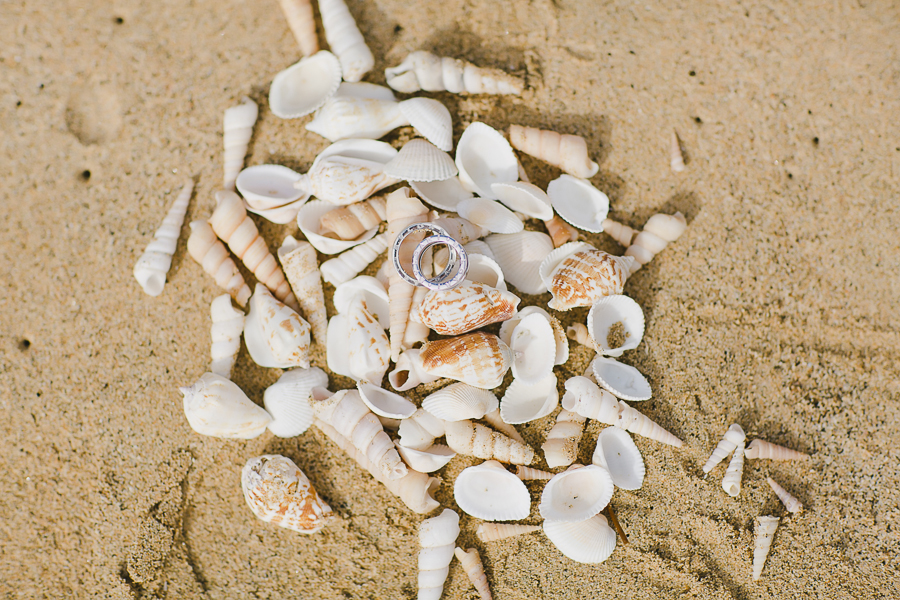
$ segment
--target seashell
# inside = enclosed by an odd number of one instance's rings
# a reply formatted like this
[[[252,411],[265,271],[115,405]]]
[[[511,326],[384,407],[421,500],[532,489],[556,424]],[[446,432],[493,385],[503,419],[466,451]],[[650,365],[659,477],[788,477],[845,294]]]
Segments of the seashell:
[[[503,94],[520,95],[525,86],[523,81],[498,69],[480,68],[466,61],[445,57],[439,57],[426,51],[416,51],[409,54],[399,66],[385,69],[387,84],[395,90],[406,93],[411,93],[419,90],[432,91],[446,91],[459,94]]]
[[[605,468],[596,465],[580,466],[573,465],[567,470],[556,475],[548,481],[542,493],[538,511],[546,521],[583,522],[598,514],[609,502],[614,491],[613,481]]]
[[[611,358],[597,356],[592,363],[593,371],[599,385],[607,389],[614,395],[624,400],[633,401],[647,400],[651,397],[652,391],[649,384],[636,368],[618,362]]]
[[[493,600],[480,556],[477,550],[470,547],[467,552],[458,547],[454,550],[456,556],[479,595],[482,600]]]
[[[361,201],[383,188],[399,182],[383,172],[384,165],[397,155],[397,151],[386,143],[368,139],[345,139],[336,142],[317,156],[309,171],[295,186],[306,190],[319,199],[339,205],[346,205]]]
[[[211,227],[207,222],[198,220],[190,223],[191,232],[187,243],[188,253],[202,266],[203,270],[214,278],[217,285],[226,291],[240,306],[244,307],[252,294],[224,245],[217,238]]]
[[[447,443],[450,447],[459,454],[515,464],[529,464],[533,461],[534,453],[530,447],[503,434],[494,431],[480,424],[466,420],[445,422],[444,426]]]
[[[347,7],[344,0],[319,0],[319,8],[328,44],[340,60],[344,80],[350,82],[358,82],[374,65],[374,58]]]
[[[301,49],[301,53],[305,56],[309,56],[317,52],[319,48],[312,5],[310,0],[279,0],[289,26]]]
[[[406,349],[400,356],[396,362],[395,369],[389,373],[389,381],[394,389],[398,391],[406,391],[415,387],[423,383],[430,383],[440,378],[440,376],[431,374],[426,371],[423,364],[421,354],[421,349]]]
[[[244,341],[251,357],[259,366],[276,368],[309,367],[310,326],[294,310],[275,299],[262,284],[257,283],[250,301],[250,311],[246,319],[244,329]]]
[[[427,396],[422,402],[422,408],[443,421],[457,421],[482,418],[486,413],[496,410],[499,404],[495,395],[489,391],[471,386],[464,383],[454,383]]]
[[[405,476],[395,479],[389,479],[383,475],[379,466],[370,461],[365,454],[354,447],[350,440],[339,433],[335,428],[318,419],[314,423],[324,434],[398,498],[409,508],[418,514],[427,514],[438,507],[439,503],[431,496],[440,484],[438,479],[410,469]]]
[[[384,173],[398,180],[427,182],[445,180],[457,175],[458,171],[451,157],[445,152],[423,138],[415,138],[404,144],[397,156],[384,166]]]
[[[433,218],[432,223],[444,229],[448,235],[457,241],[461,244],[467,244],[480,238],[488,234],[488,230],[475,224],[467,219],[456,217],[450,217],[445,215],[438,218]]]
[[[529,422],[547,416],[553,412],[558,405],[559,397],[557,390],[557,379],[553,372],[534,384],[527,384],[518,379],[514,379],[501,399],[500,410],[503,421],[510,424],[519,424]]]
[[[378,228],[374,227],[354,240],[340,240],[325,236],[320,225],[320,220],[322,216],[335,209],[336,205],[324,201],[314,200],[306,203],[298,212],[297,221],[299,228],[309,242],[320,252],[331,255],[340,253],[352,247],[368,241],[375,237]]]
[[[563,174],[548,185],[547,192],[553,208],[557,214],[570,224],[580,229],[595,233],[601,232],[603,228],[602,224],[608,213],[609,207],[609,200],[607,196],[592,185],[586,180]]]
[[[224,114],[223,125],[224,157],[224,171],[223,190],[234,190],[235,181],[243,165],[248,147],[258,115],[258,105],[248,97],[244,97],[239,105],[226,109]]]
[[[413,403],[401,396],[383,389],[376,385],[363,381],[357,381],[357,389],[362,400],[371,411],[378,416],[396,419],[405,419],[410,417],[416,412],[417,408]]]
[[[803,508],[802,503],[788,492],[770,477],[767,477],[767,482],[789,512],[794,513],[800,513]]]
[[[512,361],[512,351],[497,336],[481,332],[475,332],[463,336],[428,342],[422,347],[420,356],[423,370],[433,376],[446,377],[484,389],[492,389],[500,385]]]
[[[494,233],[509,234],[520,232],[524,227],[522,221],[512,212],[496,201],[476,197],[460,201],[457,205],[457,210],[460,215],[473,223]]]
[[[383,329],[387,329],[389,325],[389,315],[388,294],[382,283],[373,277],[365,276],[359,276],[336,287],[333,297],[334,306],[339,314],[348,314],[351,303],[357,295],[361,295],[367,309],[379,322]]]
[[[556,351],[554,359],[554,364],[564,364],[568,359],[568,341],[564,332],[557,319],[553,317],[545,310],[537,306],[526,306],[511,318],[502,323],[499,335],[502,341],[508,345],[511,343],[512,335],[515,328],[523,318],[532,314],[538,313],[545,317],[550,324],[553,330],[556,346]]]
[[[511,210],[522,213],[530,217],[544,220],[551,219],[554,213],[549,198],[545,192],[531,183],[520,181],[519,182],[495,183],[491,185],[491,189],[498,199]]]
[[[439,600],[443,592],[443,586],[449,572],[449,565],[453,558],[455,543],[460,531],[459,524],[459,517],[455,511],[445,508],[439,516],[424,520],[420,525],[419,538],[421,549],[418,555],[418,600]]]
[[[761,516],[757,518],[757,525],[754,545],[752,577],[754,581],[759,580],[763,569],[777,528],[780,520],[778,517],[766,516]]]
[[[794,460],[804,460],[809,458],[809,455],[781,446],[758,439],[754,439],[749,445],[746,450],[746,457],[750,459]]]
[[[480,283],[502,292],[506,292],[507,288],[502,270],[498,264],[491,258],[482,254],[471,252],[464,246],[467,252],[469,260],[469,266],[466,276],[467,281],[474,283]]]
[[[615,548],[616,540],[616,533],[608,524],[605,516],[598,514],[588,520],[574,523],[570,522],[545,521],[543,527],[544,533],[563,555],[579,563],[592,564],[602,563],[610,556]]]
[[[324,344],[326,339],[327,320],[323,287],[319,271],[317,267],[317,257],[312,245],[305,241],[301,242],[289,235],[284,240],[277,253],[298,303],[311,326],[313,336],[319,344]]]
[[[496,234],[488,236],[485,240],[494,255],[495,260],[502,267],[506,280],[520,291],[527,294],[537,294],[548,290],[540,278],[539,270],[540,264],[553,249],[553,245],[550,237],[543,233],[531,231],[524,231],[514,234]]]
[[[506,538],[525,534],[540,530],[541,526],[534,526],[518,524],[492,523],[480,523],[476,530],[476,535],[480,541],[485,542],[495,541]]]
[[[252,402],[238,386],[225,377],[211,373],[206,373],[191,386],[178,388],[183,393],[183,408],[189,424],[194,431],[202,435],[230,439],[252,439],[262,434],[273,418],[265,410]]]
[[[395,445],[399,454],[410,468],[420,472],[427,473],[433,472],[445,466],[456,454],[453,450],[446,446],[440,445],[431,445],[425,450],[417,450],[403,446],[395,441]]]
[[[735,497],[740,493],[744,459],[744,445],[741,441],[736,447],[722,482],[722,487],[730,496]]]
[[[670,141],[670,168],[675,173],[681,173],[685,168],[680,141],[677,132],[673,129]]]
[[[552,373],[555,355],[546,350],[555,347],[556,342],[552,326],[544,315],[538,314],[531,314],[521,319],[518,325],[513,330],[509,347],[512,351],[514,356],[512,367],[513,374],[516,379],[527,385],[535,385]]]
[[[398,104],[393,98],[387,99],[354,94],[343,91],[348,84],[342,83],[340,89],[317,110],[313,118],[305,127],[309,131],[317,134],[333,142],[346,139],[368,139],[377,140],[394,129],[407,124],[407,120],[401,112]]]
[[[317,493],[304,473],[288,458],[278,455],[264,455],[247,461],[241,472],[241,484],[245,500],[253,513],[261,520],[304,534],[312,534],[317,532],[335,518],[332,509]]]
[[[349,361],[349,375],[356,380],[376,383],[380,383],[389,366],[390,346],[387,336],[381,325],[368,310],[362,296],[358,296],[351,304],[347,314],[347,344],[337,351],[346,353]]]
[[[550,219],[544,221],[545,226],[550,236],[554,246],[557,248],[567,243],[577,241],[579,234],[577,229],[562,219],[557,214]]]
[[[625,350],[636,348],[642,339],[645,325],[643,311],[639,304],[627,296],[623,295],[613,295],[601,298],[594,303],[588,315],[587,328],[594,342],[595,349],[602,354],[615,357],[621,356]],[[608,340],[610,329],[617,323],[622,323],[624,331],[624,344],[615,348],[610,345]]]
[[[548,466],[552,468],[570,465],[577,455],[578,445],[582,435],[586,418],[564,409],[557,416],[556,422],[547,435],[546,441],[542,446]]]
[[[387,247],[387,234],[383,233],[375,236],[368,241],[342,253],[337,257],[324,262],[320,266],[321,277],[327,282],[335,286],[342,284],[353,278],[375,260]]]
[[[617,427],[621,428],[633,433],[676,447],[681,447],[684,443],[672,434],[665,430],[640,412],[629,406],[623,401],[619,401],[619,420],[616,424]]]
[[[464,131],[457,145],[455,162],[459,170],[459,179],[464,188],[484,198],[493,199],[497,197],[491,188],[492,184],[497,183],[515,182],[518,178],[518,163],[512,148],[500,132],[481,122],[473,122]]]
[[[739,424],[732,424],[728,429],[721,440],[717,445],[709,459],[707,460],[702,469],[704,473],[709,473],[726,457],[735,449],[738,444],[743,444],[746,438],[744,431]]]
[[[569,174],[585,179],[594,176],[599,170],[599,165],[589,159],[586,141],[582,137],[568,134],[560,134],[553,131],[515,125],[510,125],[509,133],[510,143],[514,148],[559,168]]]
[[[524,440],[513,425],[503,422],[499,409],[498,408],[486,413],[482,419],[487,424],[494,429],[520,443],[525,444]]]
[[[614,485],[624,490],[636,490],[641,488],[645,474],[645,465],[641,454],[631,437],[624,430],[614,427],[609,427],[600,432],[592,459],[592,463],[606,469],[609,474]]]
[[[567,337],[572,340],[596,351],[597,349],[593,339],[591,337],[586,326],[580,323],[575,323],[567,328]]]
[[[492,323],[503,321],[513,316],[521,299],[511,293],[499,291],[482,284],[466,282],[450,290],[429,290],[417,311],[410,314],[412,318],[424,324],[441,335],[456,335],[468,332]]]
[[[635,237],[632,243],[625,252],[625,257],[631,257],[635,259],[630,268],[630,273],[634,273],[643,265],[648,263],[653,257],[664,249],[668,244],[677,240],[687,228],[686,218],[679,212],[674,215],[669,215],[658,213],[652,216],[644,226],[643,230]]]
[[[288,68],[278,73],[273,80],[269,92],[269,106],[273,114],[284,119],[298,118],[311,113],[323,106],[337,91],[342,79],[341,64],[333,54],[327,51],[320,51],[305,58]]]
[[[540,276],[546,289],[552,284],[552,277],[566,260],[581,251],[586,251],[596,249],[592,245],[586,242],[579,242],[577,241],[564,244],[556,249],[552,249],[541,262],[539,269]]]
[[[516,475],[523,481],[530,480],[549,480],[556,474],[525,466],[517,465],[517,471]]]
[[[299,436],[307,430],[314,420],[314,415],[309,402],[313,388],[328,386],[328,377],[324,371],[316,367],[306,369],[294,369],[284,372],[275,384],[269,385],[264,394],[264,406],[273,419],[268,425],[268,429],[275,435],[282,438],[289,438]]]
[[[463,187],[458,176],[441,181],[425,182],[410,182],[411,186],[418,196],[433,206],[440,209],[456,212],[456,207],[461,200],[474,197],[472,193]]]
[[[435,438],[445,435],[444,422],[425,410],[420,408],[409,418],[401,421],[398,433],[400,437],[399,443],[406,448],[423,451],[431,448]]]
[[[294,188],[294,184],[302,180],[304,176],[286,167],[278,165],[256,165],[245,169],[237,176],[236,187],[244,198],[245,207],[248,211],[259,215],[274,223],[285,224],[293,220],[303,205],[309,198],[309,194],[306,190]]]
[[[497,461],[490,460],[479,465],[466,468],[457,477],[454,484],[454,499],[461,510],[474,517],[488,521],[506,521],[524,519],[530,514],[530,495],[524,483],[508,471]]]
[[[257,279],[272,291],[276,298],[294,310],[299,310],[299,306],[284,275],[274,257],[269,251],[265,241],[260,235],[253,221],[248,217],[242,201],[234,192],[220,190],[215,193],[217,206],[209,220],[210,224],[215,232],[244,263]]]
[[[349,355],[347,351],[347,346],[349,339],[349,322],[346,314],[338,314],[329,319],[326,335],[326,360],[327,368],[333,372],[347,377],[351,377]]]
[[[372,463],[378,466],[382,475],[388,479],[393,480],[401,478],[407,474],[407,469],[379,421],[362,400],[357,390],[342,390],[327,398],[320,398],[313,394],[310,403],[317,419],[334,427],[339,434],[347,438]]]
[[[385,197],[374,197],[367,200],[336,208],[324,214],[320,219],[320,229],[324,234],[333,233],[343,240],[353,240],[374,227],[378,227],[386,217]]]
[[[599,388],[596,384],[586,377],[576,376],[566,380],[565,387],[567,391],[563,398],[563,409],[575,412],[583,417],[592,419],[610,425],[617,425],[619,418],[619,402],[610,392]]]
[[[233,308],[229,294],[223,294],[212,301],[210,310],[212,323],[211,332],[211,363],[209,371],[220,376],[230,379],[232,369],[237,355],[240,349],[240,341],[245,319],[244,312]]]
[[[575,307],[593,305],[600,297],[622,293],[631,262],[627,257],[616,257],[594,248],[577,252],[563,261],[554,271],[550,279],[549,289],[553,296],[548,306],[556,310],[565,311]]]
[[[399,103],[399,109],[410,125],[415,128],[417,132],[441,150],[448,152],[452,150],[452,117],[445,105],[434,99],[421,97],[407,99]]]
[[[464,243],[464,248],[469,255],[482,255],[496,262],[494,255],[489,245],[483,240],[473,240],[465,244]],[[497,287],[496,285],[491,287]],[[471,270],[471,263],[470,268]]]
[[[155,297],[162,293],[166,280],[167,273],[171,266],[172,258],[175,251],[194,185],[193,180],[188,180],[168,211],[160,226],[154,234],[154,238],[149,244],[135,265],[133,273],[144,292],[149,295]]]
[[[631,245],[633,237],[639,233],[639,232],[625,225],[612,220],[607,218],[602,222],[603,231],[624,247],[627,248]]]

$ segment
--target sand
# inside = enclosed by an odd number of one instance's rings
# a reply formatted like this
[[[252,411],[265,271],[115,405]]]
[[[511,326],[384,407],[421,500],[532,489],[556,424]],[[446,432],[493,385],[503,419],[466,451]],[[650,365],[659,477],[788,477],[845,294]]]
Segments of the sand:
[[[420,47],[513,71],[528,79],[522,98],[435,94],[454,114],[456,139],[471,120],[502,128],[513,122],[583,135],[602,170],[591,181],[611,197],[611,217],[638,228],[655,212],[681,210],[690,222],[685,234],[627,282],[626,292],[643,306],[648,322],[642,345],[622,358],[646,374],[655,396],[637,408],[686,441],[679,450],[637,437],[648,471],[640,491],[617,491],[612,501],[630,541],[601,565],[581,565],[564,558],[541,533],[483,545],[474,537],[475,519],[462,515],[460,545],[478,547],[496,598],[887,598],[900,596],[900,454],[897,449],[900,390],[900,124],[900,12],[892,2],[717,3],[434,0],[351,0],[350,7],[378,61],[366,80],[382,84],[384,69]],[[208,217],[222,177],[222,113],[247,93],[261,104],[247,164],[279,163],[304,171],[328,142],[270,113],[265,96],[273,76],[300,56],[276,2],[5,2],[0,5],[0,171],[4,217],[0,222],[0,395],[3,413],[0,452],[0,594],[5,598],[414,598],[418,517],[313,429],[295,439],[222,440],[196,435],[186,424],[177,387],[196,381],[209,363],[209,302],[220,292],[180,244],[162,297],[144,296],[130,272],[187,176],[198,182],[187,220]],[[295,460],[340,517],[327,530],[308,538],[256,520],[243,501],[238,475],[246,459],[263,453],[281,453]],[[747,461],[740,497],[728,497],[719,486],[724,465],[704,479],[700,466],[732,421],[756,436],[812,454],[801,464]],[[761,581],[750,581],[754,518],[786,514],[764,480],[769,474],[802,500],[807,511],[782,519]],[[233,378],[256,402],[280,371],[256,366],[242,349]],[[688,168],[678,176],[669,171],[668,144],[673,127],[684,142]],[[476,598],[466,576],[454,562],[443,598]],[[439,501],[452,507],[452,480],[472,459],[459,458],[443,470]],[[560,381],[583,370],[592,355],[574,345],[570,362],[556,370]],[[271,249],[296,228],[256,220]],[[533,160],[522,160],[533,180],[543,187],[560,172]],[[554,419],[550,416],[518,429],[537,448]],[[591,423],[580,447],[580,461],[589,461],[599,426]],[[616,254],[622,249],[602,233],[583,237]],[[386,138],[396,144],[411,133],[407,128]],[[523,304],[547,302],[545,296],[525,297]],[[528,523],[540,522],[535,501]],[[563,317],[583,320],[585,309]]]

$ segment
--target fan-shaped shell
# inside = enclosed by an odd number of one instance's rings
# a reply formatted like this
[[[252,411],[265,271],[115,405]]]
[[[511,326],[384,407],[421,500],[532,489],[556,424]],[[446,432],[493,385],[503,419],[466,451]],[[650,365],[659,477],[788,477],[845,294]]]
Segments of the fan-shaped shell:
[[[514,234],[496,234],[486,237],[485,241],[491,249],[496,261],[501,267],[507,281],[523,293],[530,294],[536,294],[548,291],[540,277],[539,270],[541,263],[554,248],[550,237],[543,233],[531,231],[522,231]]]
[[[438,333],[444,335],[459,335],[492,323],[503,321],[513,316],[520,301],[514,294],[497,290],[482,284],[468,282],[449,290],[433,290],[428,292],[416,311],[416,319]]]
[[[599,352],[609,356],[618,357],[626,350],[636,348],[641,341],[644,331],[644,317],[642,309],[639,304],[629,297],[624,295],[605,296],[594,303],[588,315],[587,324],[588,331]],[[620,322],[624,329],[624,344],[616,348],[611,347],[608,342],[609,332],[612,326]]]
[[[243,197],[248,208],[251,212],[278,207],[306,196],[308,199],[308,193],[301,189],[297,189],[294,184],[302,179],[302,175],[283,165],[265,164],[252,166],[244,169],[240,172],[236,180],[236,187]]]
[[[274,435],[284,438],[290,438],[303,434],[312,423],[314,416],[309,401],[313,387],[326,387],[328,383],[328,378],[325,372],[316,367],[306,369],[295,369],[284,372],[277,382],[268,387],[264,394],[264,406],[273,419],[267,427]]]
[[[562,218],[575,227],[589,232],[598,233],[603,231],[603,222],[607,216],[609,208],[609,200],[607,196],[584,179],[577,178],[567,174],[563,174],[557,179],[550,182],[547,193],[553,208]]]
[[[469,260],[469,266],[466,275],[466,279],[473,283],[480,283],[501,291],[507,291],[507,288],[502,270],[497,262],[491,258],[482,254],[471,252],[466,248]]]
[[[543,527],[545,534],[563,555],[579,563],[592,564],[602,563],[612,554],[616,544],[616,533],[608,524],[605,516],[598,514],[590,519],[579,523],[545,521]]]
[[[400,102],[399,107],[402,114],[417,131],[430,142],[447,153],[452,150],[452,117],[445,105],[434,99],[422,97],[416,97]]]
[[[457,145],[456,154],[456,164],[459,170],[459,177],[463,187],[484,198],[497,199],[491,187],[493,183],[513,182],[518,180],[518,163],[511,146],[501,133],[481,122],[474,122],[466,128]]]
[[[474,387],[465,383],[454,383],[431,394],[422,401],[422,408],[441,420],[453,422],[468,419],[480,419],[486,414],[498,408],[498,401],[495,395],[490,391]]]
[[[458,203],[456,208],[459,215],[473,223],[494,233],[511,234],[522,231],[524,227],[522,221],[511,211],[496,201],[476,197],[463,200]]]
[[[466,468],[458,476],[454,484],[454,498],[460,509],[472,516],[488,521],[506,521],[524,519],[530,514],[530,495],[525,485],[517,476],[510,473],[497,461],[487,461],[479,465]]]
[[[497,336],[482,332],[475,332],[463,336],[428,342],[422,348],[420,354],[422,370],[433,376],[451,378],[484,389],[492,389],[500,385],[512,361],[512,351]]]
[[[403,446],[397,442],[395,442],[396,449],[408,466],[414,470],[423,473],[431,473],[445,466],[457,454],[447,446],[435,444],[424,450],[417,450]]]
[[[416,138],[409,141],[402,147],[397,156],[384,166],[384,173],[397,179],[410,181],[425,182],[440,181],[448,179],[457,175],[457,169],[451,157],[445,152],[423,138]]]
[[[308,202],[302,206],[297,215],[298,226],[308,241],[320,252],[331,255],[336,254],[369,240],[377,233],[378,227],[373,228],[354,240],[342,240],[324,236],[321,229],[320,222],[322,216],[338,206],[318,199]]]
[[[517,182],[495,183],[490,188],[502,203],[512,210],[526,215],[530,217],[546,221],[552,218],[554,213],[548,195],[537,186],[527,182],[521,181]]]
[[[627,490],[638,490],[642,485],[645,474],[645,465],[641,453],[627,432],[616,427],[609,427],[600,432],[592,459],[593,464],[606,468],[615,486]]]
[[[266,411],[248,399],[240,388],[228,379],[212,373],[206,373],[191,386],[179,388],[184,395],[183,408],[189,424],[193,430],[199,434],[228,439],[252,439],[262,434],[272,418]]]
[[[555,349],[556,341],[553,329],[546,317],[540,314],[532,314],[523,318],[515,328],[511,336],[510,347],[514,354],[512,369],[515,378],[525,384],[533,385],[539,382],[552,372],[556,352],[548,352],[548,349]]]
[[[389,317],[388,294],[383,284],[375,278],[370,276],[359,276],[337,286],[333,295],[333,303],[338,313],[347,314],[351,303],[356,296],[361,294],[368,310],[379,322],[385,330],[389,325]]]
[[[378,386],[364,381],[358,381],[357,386],[360,397],[369,409],[378,416],[395,419],[407,419],[416,412],[417,408],[413,403],[398,394],[385,390]]]
[[[329,51],[320,51],[313,55],[305,58],[276,75],[270,88],[269,97],[270,108],[275,115],[282,118],[297,118],[312,113],[323,105],[335,94],[341,82],[341,66],[339,60]]]
[[[515,378],[510,385],[501,400],[500,407],[501,418],[506,424],[519,424],[529,422],[546,416],[552,413],[558,405],[559,397],[557,389],[557,378],[552,372],[535,384],[526,384]]]
[[[263,455],[249,460],[242,469],[241,482],[245,499],[252,512],[260,519],[303,534],[312,534],[322,529],[334,516],[331,507],[321,499],[303,472],[288,458],[277,455]]]
[[[278,368],[300,367],[307,368],[309,364],[310,325],[293,310],[276,299],[263,284],[257,283],[253,295],[250,300],[250,311],[245,320],[244,333],[245,344],[252,359],[260,366]]]
[[[620,363],[614,359],[597,356],[592,363],[592,368],[598,384],[605,388],[619,398],[629,401],[639,401],[649,399],[652,395],[652,391],[648,382],[638,370],[631,366]]]
[[[473,194],[464,188],[461,183],[458,176],[441,181],[423,182],[412,181],[409,183],[418,196],[434,207],[445,210],[456,212],[456,207],[460,201],[468,198],[472,198]]]
[[[576,253],[581,251],[595,249],[592,245],[585,242],[576,241],[564,244],[548,253],[541,263],[539,269],[539,274],[546,288],[549,289],[553,276],[561,264],[568,258]]]
[[[595,465],[574,466],[550,479],[543,491],[539,507],[540,515],[549,521],[582,522],[599,513],[609,502],[614,491],[613,481],[606,469]]]

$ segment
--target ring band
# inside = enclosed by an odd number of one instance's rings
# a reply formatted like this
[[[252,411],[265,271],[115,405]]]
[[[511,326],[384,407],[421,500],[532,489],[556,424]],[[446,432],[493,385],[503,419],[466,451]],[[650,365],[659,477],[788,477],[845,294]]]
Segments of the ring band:
[[[398,234],[391,248],[391,258],[395,269],[403,280],[415,286],[421,286],[436,290],[452,289],[464,279],[468,268],[468,256],[460,243],[454,239],[441,227],[428,223],[416,223],[407,227]],[[436,245],[447,245],[450,255],[447,265],[440,274],[429,279],[424,276],[421,267],[421,261],[425,251]],[[402,266],[399,255],[402,244],[408,236],[419,231],[426,231],[432,234],[417,245],[413,255],[413,275],[411,276]],[[452,274],[456,268],[456,276]]]

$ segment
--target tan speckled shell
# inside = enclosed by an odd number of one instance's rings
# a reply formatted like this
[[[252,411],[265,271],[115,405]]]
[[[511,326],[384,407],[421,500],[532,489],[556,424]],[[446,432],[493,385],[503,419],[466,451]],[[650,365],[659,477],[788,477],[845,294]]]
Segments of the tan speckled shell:
[[[445,423],[445,434],[448,446],[459,454],[486,459],[490,459],[513,464],[530,464],[534,458],[534,451],[528,446],[514,440],[483,425],[466,420]]]
[[[554,298],[548,303],[549,307],[556,310],[565,311],[575,307],[590,306],[599,298],[610,295],[622,294],[625,282],[628,276],[631,259],[624,257],[617,257],[597,249],[590,249],[577,252],[563,261],[551,278],[550,291]]]
[[[809,455],[781,446],[758,439],[754,439],[747,448],[745,454],[748,459],[796,460],[804,460],[809,458]]]
[[[521,480],[548,480],[552,478],[554,474],[546,471],[519,465],[516,474]]]
[[[575,413],[563,409],[557,416],[556,422],[547,435],[546,441],[542,446],[547,464],[552,468],[571,465],[577,455],[578,445],[582,435],[586,418]]]
[[[430,342],[423,345],[420,356],[424,370],[431,375],[446,377],[484,389],[492,389],[500,385],[512,362],[512,351],[497,336],[480,331],[463,336]]]
[[[320,345],[324,345],[326,340],[327,320],[322,281],[317,262],[316,251],[309,242],[295,240],[292,236],[287,236],[277,254],[282,263],[286,276],[305,317],[310,324],[314,338]]]
[[[460,335],[489,324],[507,320],[515,315],[520,299],[510,292],[503,292],[479,283],[465,283],[450,290],[442,291],[433,290],[428,292],[414,316],[418,320],[441,335]]]
[[[580,136],[558,133],[553,131],[515,125],[510,125],[509,132],[510,143],[514,148],[559,168],[565,172],[580,178],[590,178],[598,172],[599,168],[598,164],[589,159],[586,141]]]
[[[492,597],[487,579],[479,553],[475,548],[469,548],[467,552],[458,547],[455,550],[455,554],[461,565],[480,596],[481,600],[492,600]]]
[[[260,519],[303,534],[312,534],[320,530],[335,517],[330,506],[321,499],[303,472],[287,457],[276,455],[264,455],[249,460],[243,468],[241,478],[242,487],[245,499],[253,513]]]
[[[230,294],[241,307],[246,306],[247,302],[251,295],[251,291],[230,256],[225,246],[220,242],[209,224],[198,220],[190,223],[191,232],[187,244],[189,254],[200,264],[204,271],[214,278],[217,285]]]
[[[562,219],[557,214],[551,219],[543,221],[552,241],[555,249],[566,243],[577,241],[579,233],[577,229]]]
[[[359,202],[339,207],[324,214],[320,219],[320,228],[323,235],[332,232],[343,240],[354,240],[367,231],[379,225],[386,217],[385,197],[379,196]]]

